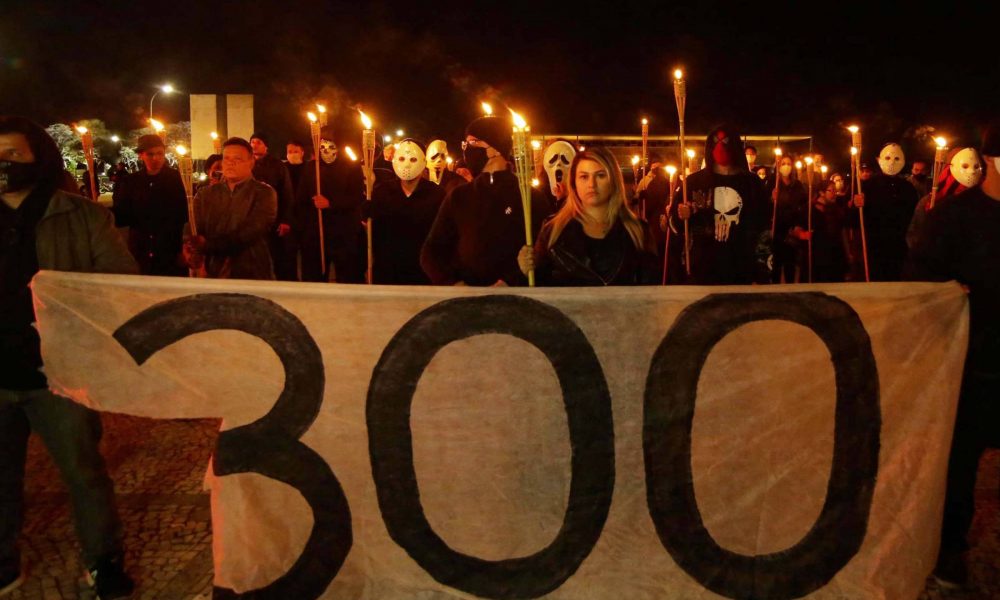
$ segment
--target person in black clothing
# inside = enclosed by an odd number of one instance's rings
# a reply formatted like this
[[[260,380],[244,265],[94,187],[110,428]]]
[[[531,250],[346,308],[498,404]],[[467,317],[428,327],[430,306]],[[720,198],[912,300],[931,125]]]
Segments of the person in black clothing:
[[[39,125],[20,117],[0,117],[0,596],[6,596],[24,581],[17,541],[23,523],[24,499],[23,489],[29,434],[37,433],[57,467],[69,493],[86,576],[100,598],[123,598],[133,591],[133,581],[123,570],[122,528],[115,506],[113,485],[99,450],[101,423],[98,413],[50,391],[44,369],[29,281],[41,269],[84,272],[137,273],[137,266],[114,226],[112,214],[98,204],[59,189],[62,179],[62,158],[56,144]]]
[[[900,173],[906,160],[898,144],[887,144],[879,154],[879,165],[882,172],[862,182],[862,193],[854,197],[854,207],[864,207],[865,229],[870,279],[874,281],[900,281],[907,254],[906,234],[915,208],[919,200],[917,190]],[[856,221],[859,217],[858,211],[853,210],[851,219]]]
[[[1000,124],[995,124],[985,131],[982,152],[986,163],[985,178],[980,185],[941,200],[927,216],[926,225],[911,252],[907,267],[908,279],[943,281],[955,279],[968,289],[970,309],[969,343],[950,457],[940,552],[934,575],[944,584],[963,585],[968,577],[963,555],[968,546],[966,538],[975,511],[974,494],[979,461],[985,449],[1000,447],[1000,313],[996,310],[1000,303],[1000,209]]]
[[[650,153],[650,171],[644,179],[640,182],[638,195],[640,207],[645,207],[645,220],[650,223],[654,238],[654,243],[658,254],[662,255],[665,239],[665,229],[660,228],[660,217],[665,215],[669,201],[673,194],[669,176],[663,169],[662,159],[656,153]]]
[[[394,155],[393,165],[398,181],[379,184],[374,190],[372,200],[362,204],[362,218],[372,217],[373,223],[373,284],[430,285],[430,280],[420,267],[420,254],[422,246],[433,223],[445,194],[442,188],[423,177],[425,160],[423,151],[415,141],[408,139],[399,143]]]
[[[771,202],[777,202],[777,209],[773,214],[774,222],[773,257],[771,279],[773,283],[794,283],[796,279],[796,266],[800,264],[800,252],[802,248],[802,236],[807,224],[806,219],[806,211],[808,207],[808,200],[805,186],[798,180],[796,171],[793,167],[793,157],[783,156],[780,161],[777,174],[778,180],[776,188],[771,188]]]
[[[836,187],[834,182],[828,180],[822,186],[812,207],[812,222],[813,282],[843,282],[847,273],[847,242],[844,226],[846,215],[846,209],[838,204],[836,197]]]
[[[476,179],[454,189],[444,200],[421,252],[420,265],[434,285],[474,285],[481,286],[521,284],[525,281],[517,263],[517,255],[525,240],[524,216],[517,177],[507,168],[512,146],[510,121],[496,117],[480,117],[468,125],[463,146],[465,161]],[[550,205],[540,191],[532,190],[531,221],[533,235],[537,235],[542,222],[551,214]]]
[[[139,265],[141,273],[147,275],[187,276],[187,269],[180,260],[183,227],[187,221],[187,195],[178,171],[166,165],[165,148],[162,139],[156,135],[144,135],[139,138],[137,150],[145,169],[127,176],[113,194],[113,211],[117,226],[129,228],[128,243],[129,249]]]
[[[707,137],[705,150],[706,167],[688,177],[689,204],[683,207],[680,191],[675,196],[671,212],[670,226],[672,231],[671,261],[683,260],[683,220],[690,219],[691,265],[690,283],[701,285],[750,284],[762,278],[756,257],[760,237],[768,231],[769,217],[765,193],[758,178],[749,172],[740,135],[730,126],[716,127]],[[673,240],[677,240],[677,247],[673,247]]]
[[[333,138],[333,130],[328,125],[321,130],[321,143],[316,160],[320,161],[321,183],[320,195],[316,195],[315,166],[314,161],[306,163],[296,196],[295,211],[295,224],[301,233],[302,281],[335,281],[339,283],[363,283],[365,276],[365,257],[361,251],[363,232],[360,210],[364,197],[364,179],[359,165],[339,158],[339,150]],[[320,263],[318,211],[322,213],[326,265]]]
[[[289,140],[286,146],[286,158],[285,165],[288,171],[292,189],[297,191],[300,181],[306,159],[305,147],[303,143],[297,140]]]
[[[648,226],[628,207],[626,191],[620,168],[613,154],[605,148],[597,146],[576,154],[567,175],[568,197],[562,208],[544,224],[534,247],[524,246],[518,256],[518,265],[524,275],[533,269],[538,285],[563,286],[654,285],[661,283],[660,262],[656,255],[653,236]]]
[[[277,158],[268,154],[268,146],[265,136],[259,132],[254,132],[250,140],[254,158],[253,178],[272,187],[277,194],[278,204],[277,221],[269,237],[269,246],[276,280],[293,281],[297,280],[296,255],[297,250],[291,242],[291,213],[294,196],[290,175],[284,163]]]

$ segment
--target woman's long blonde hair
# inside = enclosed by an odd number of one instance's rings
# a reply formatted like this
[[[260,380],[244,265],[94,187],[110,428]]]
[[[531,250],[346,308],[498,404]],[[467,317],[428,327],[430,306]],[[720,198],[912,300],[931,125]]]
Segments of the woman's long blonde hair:
[[[574,219],[582,224],[591,219],[584,210],[575,186],[575,178],[578,166],[582,160],[589,160],[599,163],[609,174],[613,189],[608,204],[606,225],[609,230],[617,220],[621,221],[637,249],[643,250],[646,243],[643,224],[627,204],[624,183],[620,166],[612,152],[602,146],[577,153],[571,165],[568,180],[568,196],[564,204],[552,219],[552,230],[548,245],[552,247],[568,223]]]

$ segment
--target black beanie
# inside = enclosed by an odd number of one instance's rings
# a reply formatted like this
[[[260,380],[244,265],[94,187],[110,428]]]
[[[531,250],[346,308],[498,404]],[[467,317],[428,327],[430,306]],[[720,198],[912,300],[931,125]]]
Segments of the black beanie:
[[[983,155],[994,157],[1000,157],[1000,122],[993,122],[983,131],[981,151]]]
[[[257,139],[261,140],[265,146],[269,145],[266,134],[260,131],[256,131],[250,136],[249,140]]]
[[[471,135],[485,142],[498,151],[505,157],[509,157],[512,152],[512,134],[513,126],[509,120],[490,116],[484,116],[476,119],[468,125],[465,132],[466,136]]]

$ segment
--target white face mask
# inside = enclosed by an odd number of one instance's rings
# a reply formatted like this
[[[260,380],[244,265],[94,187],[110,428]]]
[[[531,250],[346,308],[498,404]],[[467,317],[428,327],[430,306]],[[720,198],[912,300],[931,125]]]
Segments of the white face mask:
[[[550,190],[553,196],[558,195],[555,187],[557,183],[562,183],[565,190],[569,172],[569,168],[576,154],[575,148],[570,144],[564,141],[556,141],[548,146],[545,151],[543,157],[543,165],[549,180]]]
[[[392,164],[394,171],[399,178],[404,181],[411,181],[420,177],[426,166],[426,160],[425,155],[421,148],[413,141],[406,140],[398,144],[393,156]]]
[[[949,168],[952,175],[959,183],[968,188],[974,187],[982,178],[982,164],[976,150],[972,148],[964,148],[956,153],[952,159]]]
[[[835,189],[838,193],[844,189],[844,181],[841,179],[836,179],[838,180],[834,180]]]
[[[322,140],[320,146],[320,152],[319,150],[320,157],[325,164],[332,164],[336,160],[339,151],[337,145],[331,140]]]
[[[889,176],[894,176],[901,172],[905,164],[905,157],[902,149],[898,144],[892,143],[885,146],[880,153],[878,160],[879,165],[883,173]]]
[[[442,140],[434,140],[428,146],[426,154],[426,159],[429,177],[432,182],[436,184],[440,183],[441,177],[446,168],[446,161],[448,154],[446,142]]]
[[[790,165],[781,165],[779,168],[779,172],[782,176],[786,177],[790,175],[792,171],[792,166]]]

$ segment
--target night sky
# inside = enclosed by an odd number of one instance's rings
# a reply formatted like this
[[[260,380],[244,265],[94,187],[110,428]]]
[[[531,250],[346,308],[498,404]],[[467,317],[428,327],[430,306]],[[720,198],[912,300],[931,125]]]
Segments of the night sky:
[[[725,120],[747,133],[815,134],[819,150],[847,147],[843,126],[855,119],[866,128],[866,149],[874,154],[882,141],[901,140],[906,148],[932,149],[918,138],[927,124],[967,143],[974,142],[978,125],[999,114],[1000,62],[996,46],[1000,31],[983,8],[939,2],[937,15],[913,3],[902,10],[888,5],[800,4],[777,10],[774,3],[715,4],[711,3],[565,2],[493,3],[375,2],[190,2],[75,3],[39,0],[6,4],[0,24],[0,113],[24,114],[44,124],[96,117],[122,133],[143,126],[155,84],[169,81],[186,93],[254,93],[257,127],[270,133],[273,152],[289,137],[309,138],[303,111],[322,97],[342,116],[334,122],[348,141],[358,137],[356,115],[348,109],[359,104],[382,126],[429,140],[440,135],[455,143],[484,98],[525,113],[536,132],[638,134],[640,116],[651,118],[651,134],[675,134],[677,125],[669,72],[680,64],[688,73],[688,130],[702,132]],[[156,113],[168,121],[187,120],[189,106],[183,94],[156,98]]]

